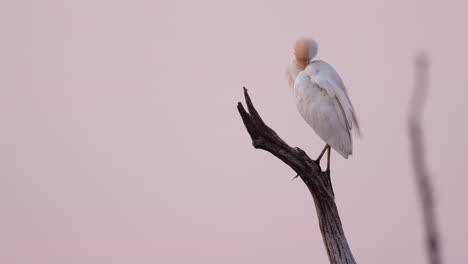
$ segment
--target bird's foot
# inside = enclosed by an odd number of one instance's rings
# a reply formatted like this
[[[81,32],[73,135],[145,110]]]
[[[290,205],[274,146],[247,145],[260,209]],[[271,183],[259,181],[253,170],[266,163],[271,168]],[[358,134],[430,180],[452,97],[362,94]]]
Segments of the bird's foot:
[[[319,171],[322,171],[321,165],[320,164],[320,160],[314,160],[316,163],[319,169]]]
[[[318,158],[314,160],[313,160],[316,164],[317,162],[317,164],[320,168],[320,164],[321,158],[322,157]]]
[[[320,165],[321,157],[320,157],[316,159],[314,160],[313,160],[316,164],[318,167],[320,171],[322,171],[321,164]]]

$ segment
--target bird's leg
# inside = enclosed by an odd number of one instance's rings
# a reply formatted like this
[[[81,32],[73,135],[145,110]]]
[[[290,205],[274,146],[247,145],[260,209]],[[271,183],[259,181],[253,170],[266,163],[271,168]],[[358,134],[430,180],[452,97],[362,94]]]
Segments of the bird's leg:
[[[316,162],[320,164],[320,161],[325,152],[329,146],[327,143],[317,159],[316,158]]]
[[[331,148],[328,144],[327,146],[328,146],[327,161],[327,169],[326,171],[329,176],[330,174],[330,162],[331,152]]]

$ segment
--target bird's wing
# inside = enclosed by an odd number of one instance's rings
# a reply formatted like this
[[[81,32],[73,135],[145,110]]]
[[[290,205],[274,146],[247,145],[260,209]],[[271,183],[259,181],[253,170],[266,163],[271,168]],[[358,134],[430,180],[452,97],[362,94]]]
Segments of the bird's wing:
[[[346,88],[338,73],[334,70],[332,66],[325,62],[321,61],[317,61],[316,63],[312,63],[311,65],[314,69],[315,74],[310,75],[311,80],[315,82],[321,89],[325,90],[330,97],[333,101],[338,114],[341,120],[349,130],[353,129],[353,125],[357,132],[360,133],[358,124],[354,109],[349,98],[347,94]]]

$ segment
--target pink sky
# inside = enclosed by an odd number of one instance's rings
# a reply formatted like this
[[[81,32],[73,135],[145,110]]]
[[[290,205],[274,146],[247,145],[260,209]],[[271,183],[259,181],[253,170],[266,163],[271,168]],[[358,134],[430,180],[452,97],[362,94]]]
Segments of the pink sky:
[[[236,110],[236,103],[242,99],[242,86],[246,86],[263,118],[291,145],[300,146],[315,158],[324,144],[300,117],[283,73],[292,56],[292,46],[298,36],[314,37],[320,45],[318,57],[333,65],[345,81],[362,126],[364,138],[356,141],[354,155],[347,160],[332,152],[332,177],[345,232],[358,263],[425,263],[419,204],[410,165],[406,125],[406,113],[413,82],[413,54],[424,49],[431,57],[431,87],[424,120],[430,172],[434,177],[445,259],[448,263],[462,263],[468,259],[467,164],[468,135],[467,75],[467,4],[462,1],[144,1],[6,1],[0,4],[0,261],[11,264],[154,263],[328,263],[312,199],[302,181],[290,181],[294,171],[268,153],[253,149]]]

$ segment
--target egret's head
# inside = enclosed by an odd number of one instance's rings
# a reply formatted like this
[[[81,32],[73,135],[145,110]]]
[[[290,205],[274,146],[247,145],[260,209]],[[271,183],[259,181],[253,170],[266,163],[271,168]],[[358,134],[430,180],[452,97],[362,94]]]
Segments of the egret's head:
[[[316,41],[312,39],[304,38],[300,39],[298,39],[295,44],[294,53],[295,58],[302,70],[309,64],[310,60],[312,60],[317,54],[318,49],[318,45]]]

